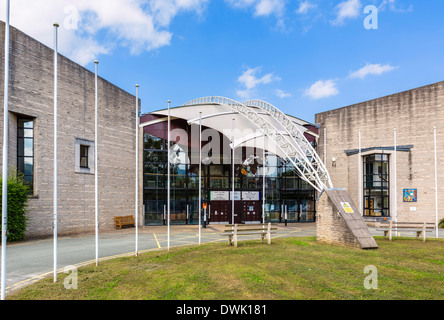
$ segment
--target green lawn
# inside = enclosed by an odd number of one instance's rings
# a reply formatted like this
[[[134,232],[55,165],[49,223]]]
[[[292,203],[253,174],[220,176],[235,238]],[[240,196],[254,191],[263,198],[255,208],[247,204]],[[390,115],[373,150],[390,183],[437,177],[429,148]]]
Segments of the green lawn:
[[[444,300],[444,241],[431,239],[425,243],[411,238],[398,238],[392,242],[377,237],[379,249],[367,251],[351,248],[332,246],[316,242],[314,238],[281,238],[273,240],[270,246],[259,241],[240,241],[238,248],[230,247],[225,243],[207,244],[200,246],[176,248],[169,251],[157,251],[144,254],[138,257],[122,258],[101,263],[99,267],[92,266],[79,269],[78,278],[78,290],[68,290],[64,288],[65,274],[60,274],[58,284],[52,283],[52,278],[43,280],[7,297],[11,300],[23,299],[106,300],[250,300],[296,300],[339,299],[344,300],[371,299],[396,300],[401,299]],[[378,289],[368,290],[364,288],[364,268],[369,265],[376,266],[378,273]]]

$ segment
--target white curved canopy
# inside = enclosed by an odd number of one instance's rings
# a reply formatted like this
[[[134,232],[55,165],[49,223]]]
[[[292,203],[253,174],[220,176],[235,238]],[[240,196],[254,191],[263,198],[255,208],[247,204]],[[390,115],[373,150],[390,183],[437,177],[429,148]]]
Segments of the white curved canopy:
[[[303,134],[310,131],[303,126],[309,123],[293,117],[285,115],[275,107],[263,101],[253,100],[243,104],[227,98],[219,97],[207,97],[191,101],[181,107],[171,108],[170,112],[171,118],[178,118],[186,120],[191,125],[198,125],[201,117],[203,126],[214,129],[223,134],[230,140],[234,140],[234,148],[245,147],[264,149],[277,155],[293,164],[301,177],[319,191],[323,190],[328,187],[332,187],[329,175],[324,165]],[[150,113],[154,115],[168,116],[168,109]],[[234,118],[234,131],[232,130]]]

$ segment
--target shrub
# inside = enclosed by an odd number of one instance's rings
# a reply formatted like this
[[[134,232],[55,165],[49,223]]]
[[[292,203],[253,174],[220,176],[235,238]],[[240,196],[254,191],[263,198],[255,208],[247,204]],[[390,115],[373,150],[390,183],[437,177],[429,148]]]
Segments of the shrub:
[[[24,240],[27,223],[26,215],[29,192],[29,187],[24,182],[23,175],[14,168],[10,171],[7,183],[8,194],[7,233],[7,238],[8,242],[12,242]],[[2,177],[0,174],[0,194],[2,195]],[[0,216],[2,211],[2,202],[0,199]],[[2,227],[0,222],[0,231]]]
[[[439,223],[438,225],[440,228],[444,228],[444,219],[442,219]]]

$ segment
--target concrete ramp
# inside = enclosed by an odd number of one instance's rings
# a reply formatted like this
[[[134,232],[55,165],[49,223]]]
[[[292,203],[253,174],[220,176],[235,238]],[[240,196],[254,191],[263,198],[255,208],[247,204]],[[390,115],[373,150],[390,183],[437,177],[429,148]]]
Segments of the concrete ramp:
[[[339,244],[359,247],[363,249],[377,249],[378,245],[371,234],[361,214],[348,193],[345,189],[326,189],[321,196],[318,207],[317,232],[317,240],[327,242],[334,244]]]

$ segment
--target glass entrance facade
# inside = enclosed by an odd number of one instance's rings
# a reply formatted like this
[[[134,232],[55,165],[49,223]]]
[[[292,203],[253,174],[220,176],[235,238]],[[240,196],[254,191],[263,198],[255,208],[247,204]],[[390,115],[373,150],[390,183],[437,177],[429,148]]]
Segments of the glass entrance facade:
[[[312,222],[316,220],[315,199],[315,190],[307,183],[298,177],[293,166],[274,154],[266,154],[267,159],[265,185],[265,195],[263,193],[264,169],[258,162],[259,157],[249,156],[244,149],[237,157],[242,156],[242,165],[235,165],[235,195],[232,194],[232,164],[212,164],[202,164],[202,201],[203,205],[202,214],[207,214],[201,218],[211,224],[232,223],[232,196],[235,200],[235,223],[241,223],[268,222],[283,222],[287,217],[287,222]],[[144,193],[145,225],[161,225],[166,224],[168,175],[167,170],[167,140],[160,138],[165,136],[167,122],[156,124],[156,130],[144,133]],[[172,155],[170,159],[171,205],[170,218],[171,224],[198,224],[199,200],[199,164],[190,164],[189,159],[193,156],[192,151],[185,152],[178,144],[172,144]],[[263,200],[265,196],[265,217],[263,217]],[[258,150],[261,158],[263,150]],[[245,162],[248,157],[250,161]]]
[[[365,216],[372,217],[390,217],[390,188],[389,155],[385,154],[375,154],[364,157],[364,210]]]

